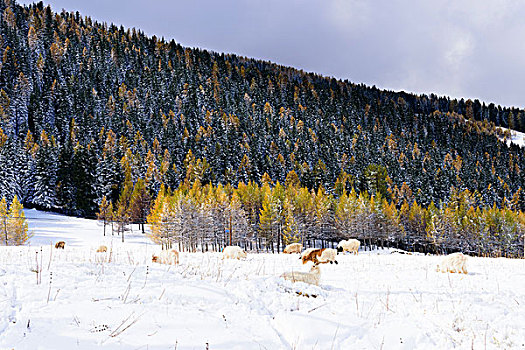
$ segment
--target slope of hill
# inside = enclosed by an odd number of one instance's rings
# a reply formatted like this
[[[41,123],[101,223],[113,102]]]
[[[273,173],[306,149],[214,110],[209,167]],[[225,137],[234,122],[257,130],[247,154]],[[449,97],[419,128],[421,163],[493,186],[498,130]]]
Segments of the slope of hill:
[[[392,191],[405,185],[423,206],[447,200],[452,188],[481,192],[484,205],[500,204],[523,188],[525,161],[522,150],[499,143],[493,123],[523,131],[525,116],[524,111],[470,101],[379,90],[253,59],[181,47],[175,42],[146,36],[138,30],[95,22],[77,13],[55,13],[40,3],[23,8],[10,0],[0,0],[0,53],[2,61],[0,75],[0,195],[11,198],[16,194],[26,205],[92,216],[104,195],[116,203],[126,178],[134,183],[140,178],[144,179],[151,196],[155,196],[162,183],[174,188],[184,181],[218,184],[252,180],[259,182],[264,173],[280,183],[294,169],[303,185],[311,189],[322,186],[331,192],[338,176],[349,173],[352,186],[359,191],[374,191],[366,177],[366,167],[373,163],[386,167]]]
[[[54,245],[58,241],[65,241],[67,246],[96,247],[103,245],[110,246],[117,241],[121,241],[121,237],[115,233],[116,231],[111,229],[111,224],[106,225],[106,233],[105,237],[103,223],[92,220],[66,216],[49,212],[45,212],[34,209],[24,210],[27,219],[29,232],[32,237],[27,244],[34,246]],[[152,244],[150,240],[135,227],[136,231],[129,231],[125,233],[125,244]]]
[[[92,235],[96,222],[58,219],[53,214],[29,211],[27,215],[38,219],[29,223],[35,232],[31,246],[0,248],[0,348],[31,349],[168,349],[292,349],[429,349],[460,348],[519,349],[525,345],[524,327],[525,297],[523,292],[525,277],[525,260],[469,258],[469,275],[443,274],[435,271],[440,256],[394,254],[390,249],[336,257],[339,265],[322,265],[320,287],[284,281],[278,277],[284,271],[309,269],[309,265],[301,265],[297,255],[269,254],[249,254],[246,261],[221,260],[220,253],[182,253],[180,266],[151,264],[151,254],[158,249],[147,244],[113,242],[111,264],[108,255],[95,253]],[[70,232],[65,238],[70,242],[63,251],[49,247],[47,233],[39,228],[44,219],[51,223],[47,230]],[[36,283],[37,262],[42,269],[40,285]],[[38,242],[44,242],[42,254]],[[102,239],[99,229],[96,237]]]

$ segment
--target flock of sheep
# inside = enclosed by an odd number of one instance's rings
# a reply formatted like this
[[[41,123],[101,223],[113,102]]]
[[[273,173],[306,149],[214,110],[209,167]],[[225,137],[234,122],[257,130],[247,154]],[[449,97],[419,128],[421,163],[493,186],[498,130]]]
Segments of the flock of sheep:
[[[319,285],[320,277],[320,271],[319,264],[326,263],[338,263],[335,256],[340,252],[349,252],[357,255],[359,250],[360,242],[355,239],[341,241],[337,246],[337,250],[328,248],[322,249],[318,249],[310,248],[305,250],[301,255],[301,259],[304,264],[309,261],[314,262],[309,272],[292,271],[283,273],[280,277],[293,282],[302,282],[315,285]],[[437,267],[437,271],[446,272],[467,274],[466,263],[467,257],[461,253],[455,253],[447,255]],[[302,247],[298,242],[285,247],[284,253],[301,253]]]
[[[283,273],[280,277],[293,282],[302,282],[314,285],[319,285],[321,275],[319,265],[327,263],[333,263],[338,264],[336,257],[338,253],[348,252],[357,255],[360,247],[360,241],[356,239],[350,239],[339,242],[337,249],[325,248],[309,248],[303,251],[303,247],[301,243],[293,243],[286,246],[282,253],[288,254],[299,253],[303,264],[311,261],[313,264],[309,272],[293,271]],[[437,266],[437,271],[468,274],[466,267],[467,257],[461,253],[453,253],[444,257],[440,265]],[[164,250],[152,256],[152,262],[157,263],[171,265],[177,265],[179,262],[179,252],[174,249],[169,250]],[[247,253],[238,246],[228,246],[223,249],[223,254],[222,259],[246,259]],[[65,241],[60,241],[55,244],[55,248],[60,249],[65,249]],[[98,253],[107,253],[107,247],[102,244],[96,251]]]

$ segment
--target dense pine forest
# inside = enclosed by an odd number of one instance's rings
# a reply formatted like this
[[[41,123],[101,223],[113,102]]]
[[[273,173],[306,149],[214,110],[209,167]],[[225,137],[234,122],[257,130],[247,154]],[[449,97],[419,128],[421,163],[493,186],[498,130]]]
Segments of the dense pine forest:
[[[523,251],[521,210],[525,210],[525,155],[518,146],[509,147],[499,139],[506,137],[496,126],[525,131],[525,111],[480,102],[381,90],[241,56],[185,48],[173,41],[146,36],[141,31],[94,21],[78,13],[55,13],[40,3],[25,8],[10,0],[0,0],[0,195],[10,202],[16,196],[26,206],[106,220],[117,220],[124,233],[126,223],[144,223],[158,216],[160,202],[177,197],[172,207],[180,211],[182,198],[192,197],[201,210],[208,202],[194,193],[221,191],[226,197],[223,212],[230,211],[230,219],[221,219],[213,232],[222,232],[230,220],[233,207],[239,217],[236,222],[248,222],[252,240],[279,244],[299,239],[313,239],[312,234],[327,240],[355,236],[378,237],[374,244],[401,244],[421,251],[416,242],[433,243],[436,250],[435,227],[450,222],[451,227],[441,228],[448,238],[454,230],[455,243],[439,249],[464,249],[457,242],[467,237],[464,225],[481,220],[471,234],[476,244],[469,243],[469,251],[487,254],[496,249],[502,254],[519,255]],[[301,219],[289,188],[307,192],[311,201],[326,197],[327,218],[302,228],[318,227],[306,235],[297,235],[286,222]],[[358,207],[394,213],[395,221],[372,225],[370,213],[359,233],[343,228],[337,221],[338,203],[346,198],[358,206],[344,220],[352,220]],[[268,219],[268,199],[275,190],[289,193],[277,195],[279,214]],[[258,194],[250,207],[237,191],[251,185]],[[410,211],[421,210],[419,224],[412,224]],[[273,228],[278,221],[277,238]],[[497,248],[486,242],[499,242]],[[425,237],[419,241],[407,237]]]

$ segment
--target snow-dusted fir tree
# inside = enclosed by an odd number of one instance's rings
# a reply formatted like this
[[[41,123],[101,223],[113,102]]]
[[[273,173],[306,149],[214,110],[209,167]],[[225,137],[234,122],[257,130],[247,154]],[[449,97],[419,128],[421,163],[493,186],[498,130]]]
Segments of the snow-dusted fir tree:
[[[17,194],[22,202],[27,203],[31,203],[34,197],[34,178],[36,163],[36,154],[39,147],[37,143],[35,143],[32,133],[28,131],[25,138],[17,151],[16,158],[19,161],[16,170],[16,180],[19,191]]]
[[[35,169],[34,194],[33,203],[38,206],[46,209],[50,209],[56,207],[57,165],[58,167],[56,145],[53,137],[49,138],[46,132],[43,130],[40,137],[41,141],[40,147],[36,155],[36,162]]]
[[[102,153],[95,168],[95,183],[97,198],[100,199],[104,196],[106,196],[108,200],[116,201],[119,195],[118,190],[120,180],[121,180],[119,163],[116,158],[117,146],[116,134],[111,130],[106,132],[105,142],[103,146]]]
[[[18,163],[15,155],[15,151],[13,148],[12,142],[8,141],[6,136],[0,128],[0,196],[5,196],[9,201],[13,198],[16,193],[17,185],[16,187],[14,172],[16,170],[14,165]]]

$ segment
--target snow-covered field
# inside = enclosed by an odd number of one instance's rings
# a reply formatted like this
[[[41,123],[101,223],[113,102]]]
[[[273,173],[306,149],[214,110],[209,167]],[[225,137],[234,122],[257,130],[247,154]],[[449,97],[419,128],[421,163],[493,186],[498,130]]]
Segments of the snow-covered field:
[[[321,265],[322,274],[320,287],[285,281],[278,277],[283,271],[308,269],[310,265],[301,265],[297,255],[249,254],[246,261],[221,260],[220,253],[181,253],[179,266],[169,266],[150,263],[151,254],[159,249],[137,232],[130,236],[130,243],[121,243],[118,238],[102,237],[101,226],[91,221],[54,215],[28,210],[25,215],[39,219],[29,221],[34,234],[29,247],[0,247],[0,349],[294,349],[525,349],[525,260],[469,258],[469,275],[444,274],[434,271],[441,257],[394,254],[390,251],[362,252],[357,256],[338,256],[339,265]],[[108,254],[97,254],[94,249],[102,243],[112,247],[111,262]],[[60,239],[66,241],[66,250],[55,250],[49,243]],[[37,261],[42,268],[41,283],[37,285]]]

